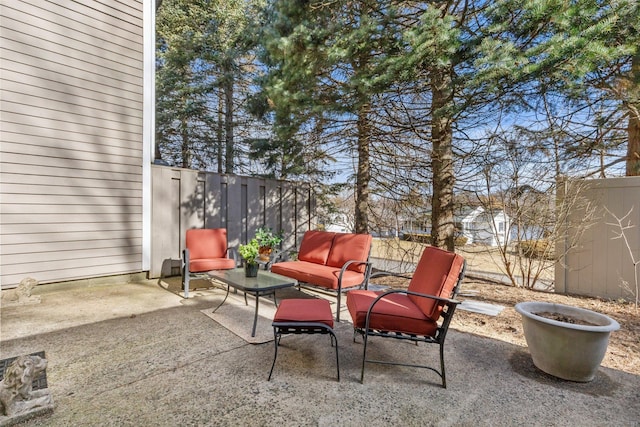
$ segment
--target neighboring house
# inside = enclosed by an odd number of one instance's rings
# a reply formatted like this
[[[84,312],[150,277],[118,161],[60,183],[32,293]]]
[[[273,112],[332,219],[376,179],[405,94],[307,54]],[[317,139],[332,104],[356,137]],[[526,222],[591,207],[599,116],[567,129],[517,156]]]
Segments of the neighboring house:
[[[325,225],[325,231],[344,233],[349,233],[353,232],[354,224],[353,226],[353,221],[349,219],[349,216],[343,213],[336,213],[329,215],[329,219]]]
[[[491,246],[497,246],[505,244],[508,239],[508,231],[510,227],[510,220],[507,214],[502,210],[493,211],[493,216],[482,207],[477,207],[465,215],[461,221],[462,227],[462,235],[467,238],[467,244],[483,244]]]

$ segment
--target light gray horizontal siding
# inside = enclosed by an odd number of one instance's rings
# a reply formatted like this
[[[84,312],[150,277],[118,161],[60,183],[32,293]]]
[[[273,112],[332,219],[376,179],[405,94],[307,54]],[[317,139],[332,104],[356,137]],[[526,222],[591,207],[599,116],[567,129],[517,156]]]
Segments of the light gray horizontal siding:
[[[16,0],[1,4],[0,120],[2,130],[0,152],[0,199],[1,287],[13,286],[25,277],[31,276],[43,283],[142,271],[142,158],[143,62],[142,1],[58,0]]]

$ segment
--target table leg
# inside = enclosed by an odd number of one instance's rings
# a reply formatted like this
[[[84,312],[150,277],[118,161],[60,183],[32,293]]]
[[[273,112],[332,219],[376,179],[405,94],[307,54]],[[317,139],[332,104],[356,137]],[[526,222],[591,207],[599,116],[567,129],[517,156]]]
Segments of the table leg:
[[[230,291],[230,287],[227,283],[227,291],[224,298],[220,304],[211,312],[214,313],[224,304],[224,303],[229,295]]]
[[[251,337],[255,337],[255,333],[256,329],[258,316],[259,298],[259,294],[257,291],[255,295],[256,297],[255,311],[254,318],[252,332]]]

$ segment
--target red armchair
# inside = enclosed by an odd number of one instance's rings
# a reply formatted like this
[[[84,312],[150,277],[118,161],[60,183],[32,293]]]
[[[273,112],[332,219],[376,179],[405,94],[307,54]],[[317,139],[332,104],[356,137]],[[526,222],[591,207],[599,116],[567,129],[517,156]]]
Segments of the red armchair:
[[[442,378],[442,386],[446,389],[446,381],[443,346],[452,316],[459,301],[454,300],[464,275],[465,261],[460,255],[433,247],[426,247],[413,275],[407,290],[398,289],[389,291],[352,290],[347,293],[347,306],[353,321],[354,329],[354,342],[357,334],[363,335],[364,343],[361,377],[363,383],[365,363],[377,363],[425,368],[437,373]],[[366,358],[368,338],[372,336],[408,340],[418,342],[434,343],[440,345],[440,371],[429,366],[387,361],[370,360]]]
[[[228,247],[227,238],[227,232],[225,228],[218,228],[214,229],[191,229],[186,232],[185,248],[183,252],[182,269],[182,282],[185,298],[188,298],[190,277],[196,273],[200,273],[215,270],[232,269],[237,267],[237,261]]]

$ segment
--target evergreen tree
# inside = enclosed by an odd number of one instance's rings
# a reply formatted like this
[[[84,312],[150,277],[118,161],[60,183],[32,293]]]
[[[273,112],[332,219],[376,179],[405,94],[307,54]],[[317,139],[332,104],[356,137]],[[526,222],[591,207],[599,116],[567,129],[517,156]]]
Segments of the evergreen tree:
[[[294,138],[302,131],[312,135],[325,137],[324,146],[341,145],[346,150],[355,149],[357,157],[355,232],[368,232],[370,165],[370,150],[372,142],[372,113],[374,97],[383,87],[377,83],[379,65],[391,47],[396,33],[388,27],[388,13],[392,10],[386,2],[370,1],[303,2],[295,0],[271,1],[268,12],[268,26],[264,35],[265,59],[269,72],[263,83],[265,98],[274,114],[277,139],[271,145],[280,147],[283,153],[307,143]],[[312,142],[323,144],[318,138]]]
[[[255,65],[251,52],[256,40],[253,30],[260,6],[259,1],[245,0],[164,0],[157,15],[157,145],[169,162],[188,168],[211,169],[212,164],[217,164],[218,172],[235,173],[240,144],[235,139],[240,106],[247,94]]]
[[[528,101],[552,93],[561,94],[579,110],[597,103],[617,103],[627,117],[627,153],[625,157],[627,175],[640,175],[640,7],[636,0],[577,0],[569,2],[558,0],[503,0],[492,5],[491,22],[482,41],[484,56],[475,81],[483,84],[492,81],[492,89],[509,88],[514,99]],[[617,114],[609,113],[610,120],[618,120]],[[497,90],[496,94],[501,98],[505,91]]]

